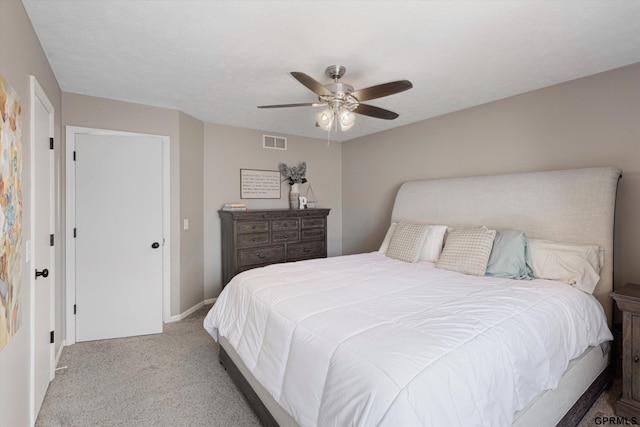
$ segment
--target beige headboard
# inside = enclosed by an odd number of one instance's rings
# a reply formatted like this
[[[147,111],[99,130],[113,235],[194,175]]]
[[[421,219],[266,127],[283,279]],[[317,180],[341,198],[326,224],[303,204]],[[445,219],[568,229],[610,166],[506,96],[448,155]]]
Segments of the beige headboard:
[[[564,242],[599,245],[604,251],[605,264],[601,272],[601,277],[594,294],[602,304],[611,325],[613,308],[610,295],[613,289],[613,233],[616,190],[621,170],[609,167],[500,175],[405,182],[398,191],[392,213],[392,222],[404,220],[451,226],[485,225],[490,228],[523,230],[528,237]]]

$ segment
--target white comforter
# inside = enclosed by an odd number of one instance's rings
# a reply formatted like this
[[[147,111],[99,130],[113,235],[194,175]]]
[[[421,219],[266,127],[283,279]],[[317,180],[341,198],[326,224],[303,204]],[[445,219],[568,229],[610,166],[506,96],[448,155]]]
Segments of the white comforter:
[[[216,340],[219,335],[226,337],[256,378],[301,426],[368,426],[379,425],[396,426],[511,425],[515,411],[523,408],[541,391],[556,387],[570,360],[582,354],[586,348],[612,339],[602,308],[595,298],[569,286],[545,280],[521,281],[464,275],[436,268],[428,261],[412,264],[394,260],[376,252],[269,266],[240,273],[225,288],[204,321],[205,328]]]

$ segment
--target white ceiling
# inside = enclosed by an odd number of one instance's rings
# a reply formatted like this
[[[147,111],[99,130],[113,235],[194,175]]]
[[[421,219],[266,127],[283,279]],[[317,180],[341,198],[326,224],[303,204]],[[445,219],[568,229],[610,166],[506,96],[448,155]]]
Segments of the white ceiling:
[[[358,89],[394,80],[409,79],[415,87],[409,91],[366,102],[401,114],[397,120],[387,121],[358,115],[356,124],[350,131],[332,133],[331,140],[351,139],[633,63],[640,62],[640,0],[517,1],[210,1],[179,0],[159,1],[125,0],[22,0],[63,91],[177,109],[204,121],[292,135],[325,138],[327,133],[314,126],[316,109],[312,107],[260,110],[257,105],[314,102],[317,97],[287,73],[294,71],[304,72],[324,84],[330,81],[324,74],[325,67],[339,63],[348,69],[342,80]]]

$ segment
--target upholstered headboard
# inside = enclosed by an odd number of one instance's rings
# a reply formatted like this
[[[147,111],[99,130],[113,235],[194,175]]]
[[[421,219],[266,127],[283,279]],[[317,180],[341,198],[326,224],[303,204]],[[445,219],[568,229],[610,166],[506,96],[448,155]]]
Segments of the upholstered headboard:
[[[610,295],[613,289],[613,232],[616,191],[621,171],[615,168],[605,167],[474,177],[405,182],[398,191],[392,213],[392,222],[403,221],[413,221],[451,226],[485,225],[489,228],[523,230],[528,237],[562,242],[599,245],[604,251],[604,265],[594,295],[602,304],[611,325],[613,308]]]

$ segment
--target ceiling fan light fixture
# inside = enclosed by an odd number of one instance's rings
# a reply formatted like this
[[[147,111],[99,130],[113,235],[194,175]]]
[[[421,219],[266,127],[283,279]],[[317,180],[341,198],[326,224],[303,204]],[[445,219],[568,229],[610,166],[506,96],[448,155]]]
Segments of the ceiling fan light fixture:
[[[339,120],[341,126],[341,130],[344,131],[349,130],[355,123],[355,114],[352,112],[348,110],[343,110],[339,112],[338,117],[338,122]]]
[[[328,84],[322,84],[312,77],[302,72],[292,71],[291,76],[318,96],[318,102],[310,103],[300,103],[258,106],[259,109],[309,106],[316,107],[327,107],[316,115],[316,123],[322,130],[331,131],[332,127],[336,130],[347,131],[355,125],[355,114],[381,119],[390,120],[396,119],[399,115],[391,111],[361,102],[364,101],[381,98],[408,90],[414,86],[407,80],[394,81],[356,90],[350,85],[339,81],[346,72],[346,67],[339,65],[335,65],[325,68],[325,74],[334,81]]]
[[[334,113],[331,109],[327,108],[319,113],[316,118],[319,127],[324,130],[328,132],[331,128],[334,120]]]

